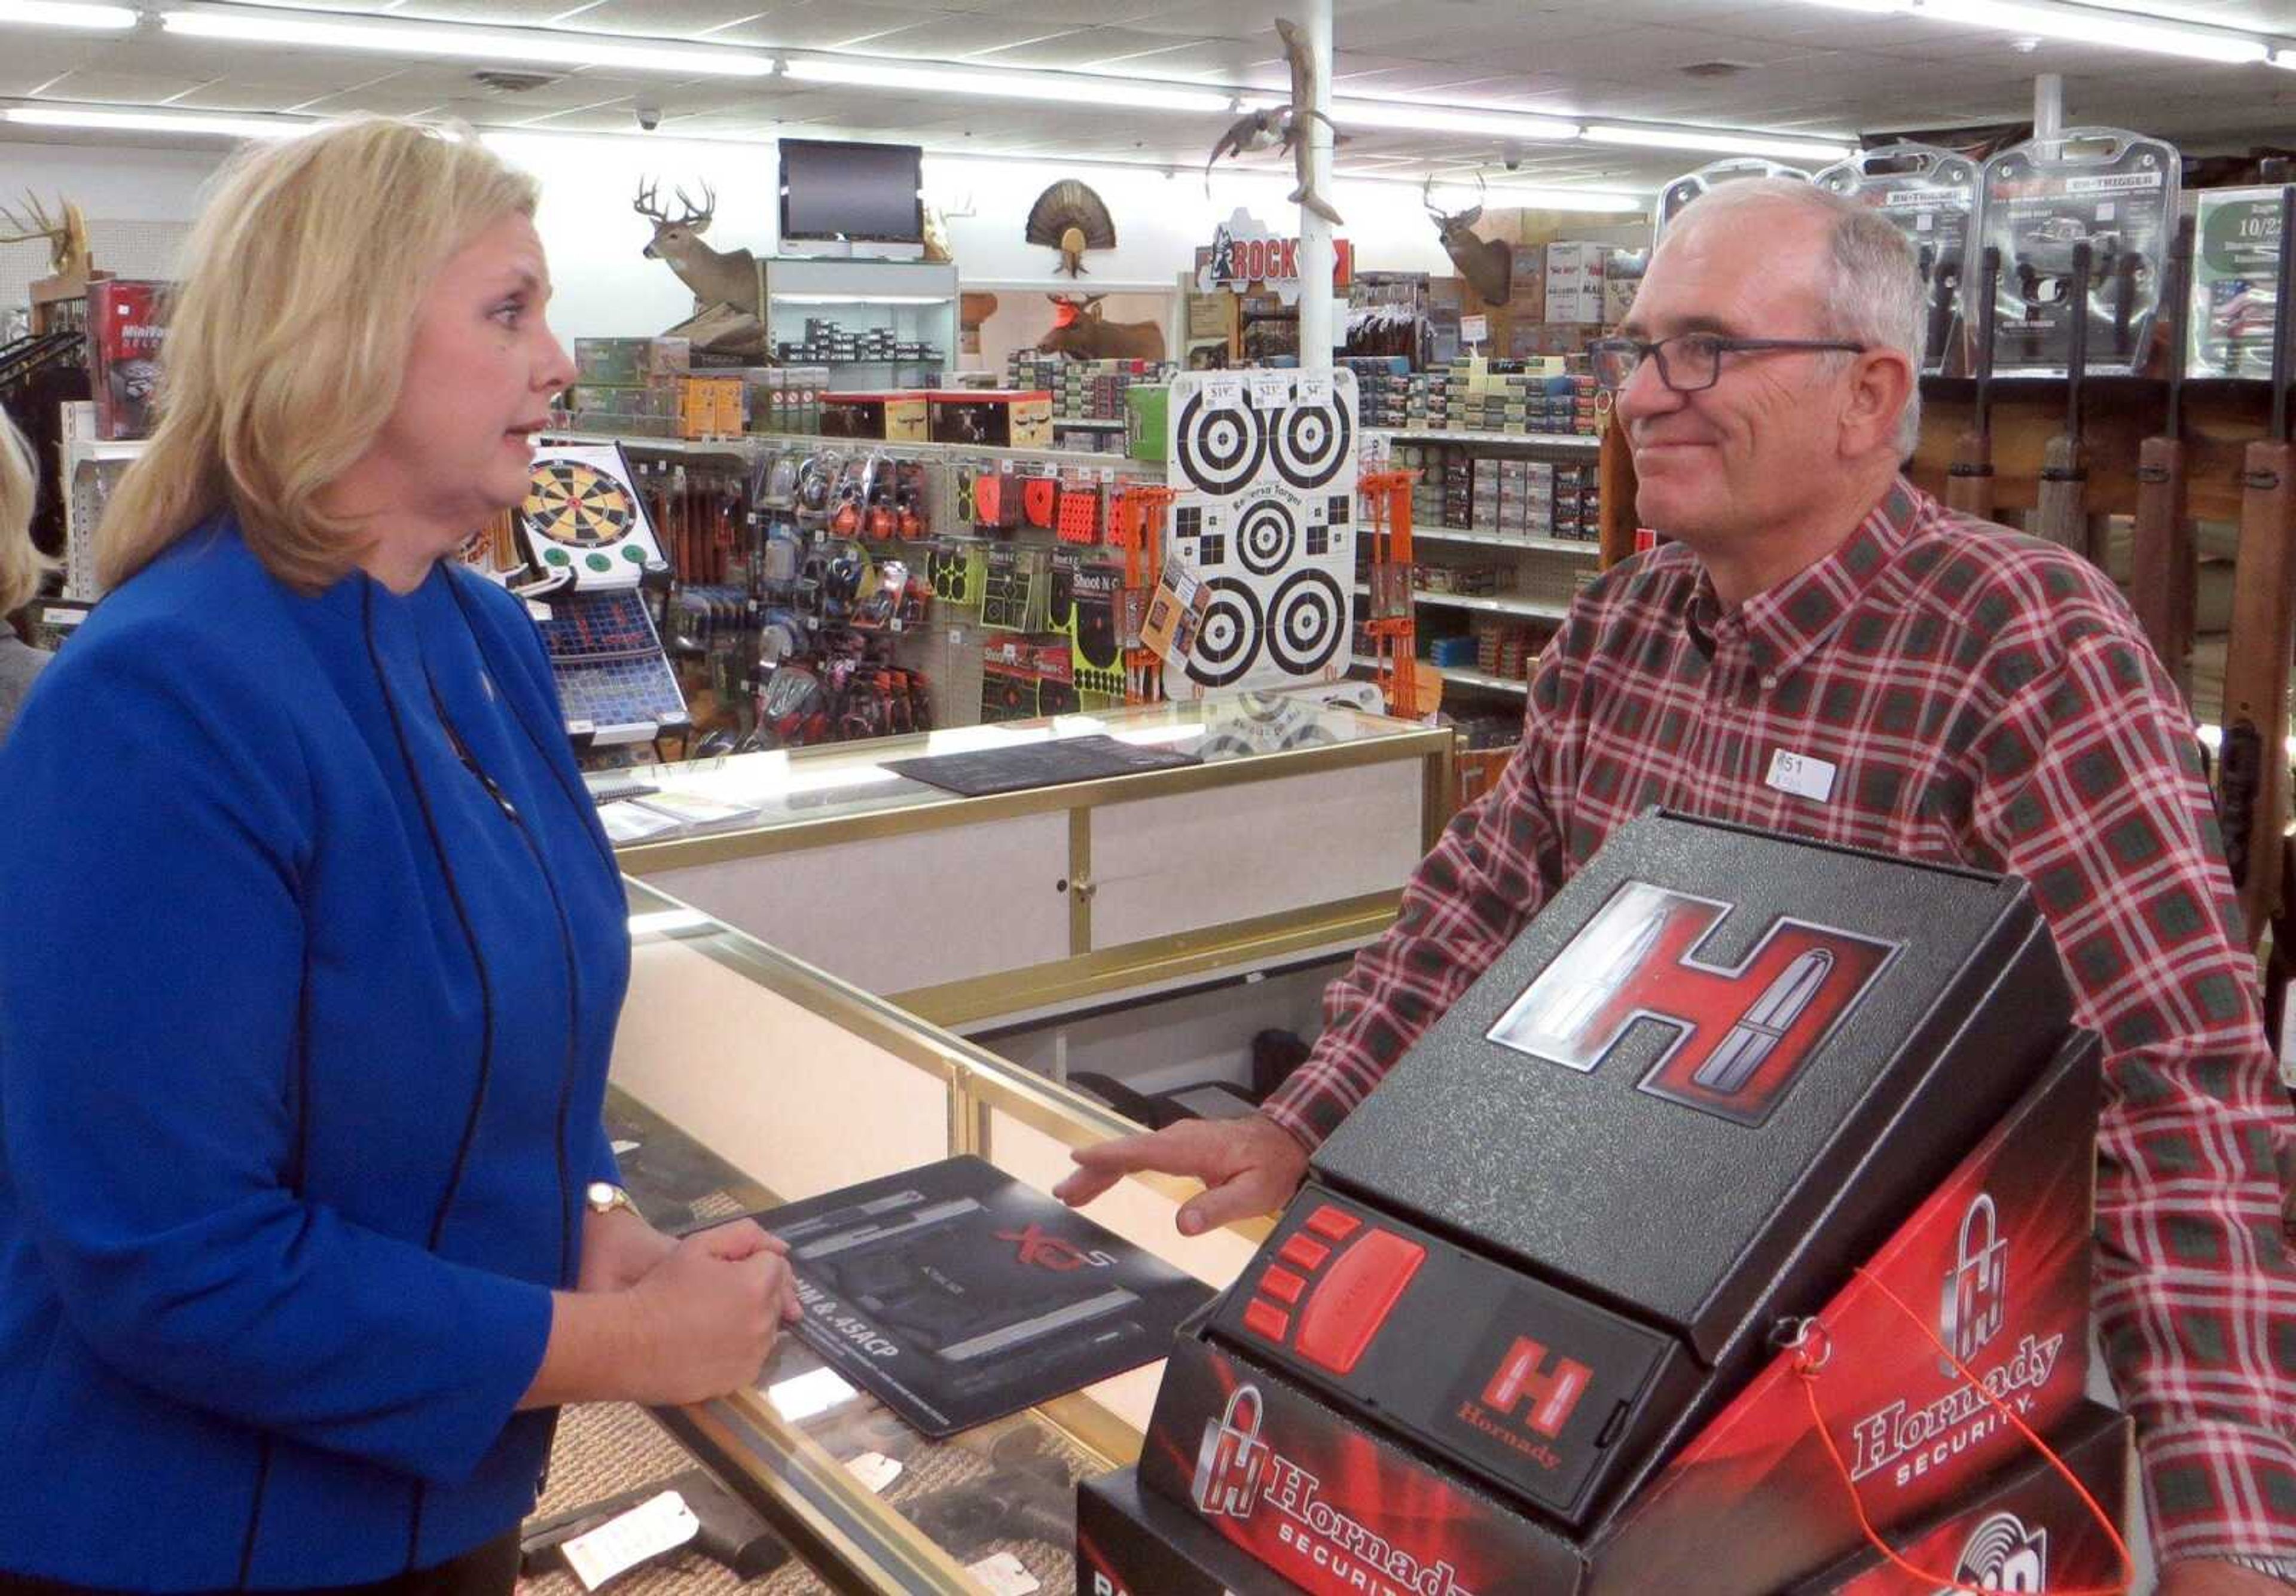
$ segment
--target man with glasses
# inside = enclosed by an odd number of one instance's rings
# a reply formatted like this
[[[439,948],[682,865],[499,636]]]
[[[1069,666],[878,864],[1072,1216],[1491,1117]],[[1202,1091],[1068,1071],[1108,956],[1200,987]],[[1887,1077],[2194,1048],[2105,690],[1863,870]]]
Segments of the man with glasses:
[[[2053,928],[2085,1023],[2103,1034],[2110,1090],[2099,1132],[2097,1314],[2118,1385],[2137,1422],[2163,1596],[2284,1590],[2296,1575],[2296,1284],[2280,1228],[2292,1115],[2265,1035],[2189,719],[2111,579],[2064,550],[1951,514],[1898,473],[1917,436],[1923,300],[1912,248],[1893,225],[1855,203],[1793,180],[1747,180],[1718,188],[1681,212],[1654,256],[1626,324],[1591,350],[1634,455],[1639,519],[1673,541],[1607,572],[1580,596],[1536,667],[1523,743],[1494,792],[1456,818],[1407,885],[1397,925],[1328,990],[1325,1030],[1308,1063],[1250,1119],[1185,1123],[1085,1150],[1058,1195],[1082,1203],[1140,1169],[1197,1177],[1209,1188],[1180,1212],[1185,1234],[1279,1207],[1304,1175],[1307,1156],[1620,824],[1651,806],[2024,877]]]

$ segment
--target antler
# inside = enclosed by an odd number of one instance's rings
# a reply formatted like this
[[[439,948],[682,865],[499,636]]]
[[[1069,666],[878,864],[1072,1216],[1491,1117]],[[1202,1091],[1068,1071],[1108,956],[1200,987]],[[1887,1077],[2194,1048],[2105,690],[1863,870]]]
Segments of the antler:
[[[1472,227],[1480,220],[1487,202],[1488,189],[1480,172],[1474,173],[1480,196],[1477,204],[1466,210],[1457,213],[1446,213],[1433,203],[1431,194],[1433,178],[1431,173],[1423,183],[1423,205],[1442,227],[1460,226]]]
[[[656,205],[655,199],[658,185],[642,181],[633,208],[638,214],[658,223],[667,222],[669,218]]]
[[[686,209],[687,214],[678,219],[682,224],[698,228],[698,225],[706,225],[714,214],[715,199],[714,193],[704,181],[701,185],[703,191],[703,202],[698,208],[680,185],[675,192],[677,199]]]
[[[42,238],[61,238],[66,230],[66,223],[50,218],[36,195],[27,190],[25,203],[30,220],[29,224],[5,207],[0,207],[0,221],[20,231],[0,242],[13,243]]]

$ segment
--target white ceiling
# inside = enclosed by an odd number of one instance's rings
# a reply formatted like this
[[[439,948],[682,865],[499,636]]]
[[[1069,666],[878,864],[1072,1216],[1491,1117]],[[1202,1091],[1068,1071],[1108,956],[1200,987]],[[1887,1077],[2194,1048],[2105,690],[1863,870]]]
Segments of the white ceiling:
[[[1603,119],[1702,124],[1833,136],[2021,119],[2030,114],[2035,74],[2062,73],[2069,122],[2131,127],[2204,152],[2296,140],[2296,74],[2263,66],[2212,66],[2082,44],[2046,42],[2021,52],[2006,35],[1775,0],[1336,0],[1336,92]],[[225,43],[145,31],[124,37],[0,27],[0,100],[171,107],[248,112],[445,114],[488,127],[628,135],[639,100],[660,105],[662,135],[754,139],[781,133],[899,139],[944,150],[1070,159],[1200,163],[1226,119],[749,80],[580,69],[522,94],[490,90],[473,78],[482,63]],[[778,46],[1266,88],[1288,83],[1272,26],[1297,0],[283,0],[296,9],[567,29],[766,47]],[[1711,158],[1693,152],[1547,144],[1519,152],[1521,178],[1647,190]],[[1482,136],[1362,131],[1341,152],[1341,168],[1406,173],[1499,164],[1498,141]],[[2188,0],[2144,12],[2296,35],[2296,0]],[[1683,70],[1718,62],[1740,69],[1724,77],[1695,77]]]

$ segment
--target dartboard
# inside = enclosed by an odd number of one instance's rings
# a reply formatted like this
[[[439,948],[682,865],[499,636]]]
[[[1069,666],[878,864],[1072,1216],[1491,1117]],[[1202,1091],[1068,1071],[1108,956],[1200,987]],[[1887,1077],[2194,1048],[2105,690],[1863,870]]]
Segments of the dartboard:
[[[1263,622],[1259,601],[1250,588],[1234,578],[1216,577],[1205,583],[1212,594],[1187,666],[1189,678],[1209,687],[1223,687],[1242,678],[1259,662]]]
[[[1205,391],[1200,390],[1185,400],[1177,423],[1177,462],[1183,486],[1217,496],[1232,494],[1248,486],[1260,472],[1267,452],[1267,441],[1261,418],[1243,399],[1239,389],[1234,401],[1210,406]]]
[[[1277,472],[1289,485],[1303,491],[1319,489],[1335,479],[1352,457],[1352,432],[1347,407],[1336,396],[1325,403],[1296,403],[1275,417],[1272,457]]]
[[[1272,577],[1292,562],[1298,540],[1295,518],[1292,506],[1279,498],[1264,498],[1250,504],[1237,518],[1234,542],[1236,555],[1246,570],[1255,576]]]
[[[1284,671],[1294,676],[1307,676],[1319,670],[1334,657],[1347,625],[1347,600],[1338,581],[1324,570],[1306,569],[1296,572],[1278,586],[1267,608],[1269,653]]]
[[[611,476],[585,463],[559,459],[538,463],[532,474],[530,491],[521,509],[529,531],[563,544],[579,547],[592,547],[614,544],[632,531],[636,509],[628,490]]]

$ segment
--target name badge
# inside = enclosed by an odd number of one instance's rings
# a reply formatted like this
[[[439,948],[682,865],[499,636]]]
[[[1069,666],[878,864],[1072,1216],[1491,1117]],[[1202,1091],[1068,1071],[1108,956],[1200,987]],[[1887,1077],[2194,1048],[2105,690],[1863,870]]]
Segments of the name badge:
[[[1836,766],[1826,761],[1780,749],[1775,752],[1766,778],[1767,785],[1780,792],[1821,802],[1829,801],[1836,774]]]

